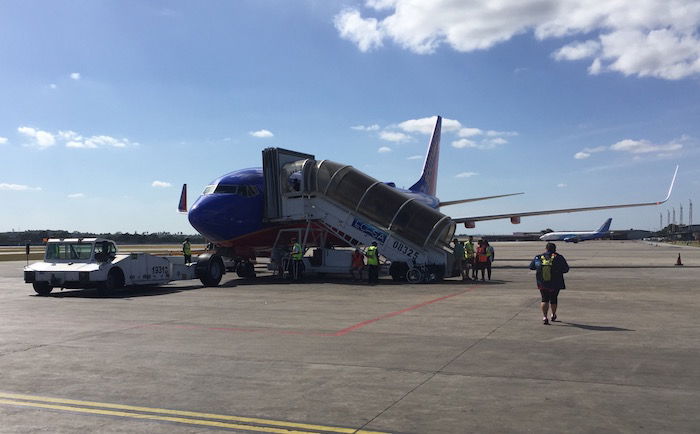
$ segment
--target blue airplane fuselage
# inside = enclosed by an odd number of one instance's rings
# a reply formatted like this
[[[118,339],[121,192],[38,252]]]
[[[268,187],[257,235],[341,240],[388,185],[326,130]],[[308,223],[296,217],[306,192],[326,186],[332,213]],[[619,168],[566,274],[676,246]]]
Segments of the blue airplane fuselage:
[[[208,240],[220,245],[227,246],[249,242],[259,244],[263,238],[269,241],[271,231],[285,225],[267,223],[263,222],[265,185],[262,168],[247,168],[228,173],[214,180],[206,187],[204,192],[193,204],[188,214],[188,218],[191,225]],[[437,197],[428,194],[396,188],[401,192],[433,208],[437,208],[440,202]]]

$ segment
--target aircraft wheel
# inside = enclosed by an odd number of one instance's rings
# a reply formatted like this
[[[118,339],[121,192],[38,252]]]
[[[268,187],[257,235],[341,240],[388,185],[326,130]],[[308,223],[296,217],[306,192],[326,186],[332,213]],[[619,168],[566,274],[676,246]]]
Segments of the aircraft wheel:
[[[410,268],[406,274],[406,278],[409,283],[418,283],[422,281],[423,279],[423,274],[421,270],[417,268]]]
[[[33,284],[33,288],[38,295],[43,296],[48,296],[51,292],[53,288],[53,287],[48,284],[48,282],[34,282]]]
[[[197,275],[204,286],[218,286],[225,272],[224,264],[220,256],[213,254],[208,254],[208,253],[199,256],[196,267],[196,271]]]

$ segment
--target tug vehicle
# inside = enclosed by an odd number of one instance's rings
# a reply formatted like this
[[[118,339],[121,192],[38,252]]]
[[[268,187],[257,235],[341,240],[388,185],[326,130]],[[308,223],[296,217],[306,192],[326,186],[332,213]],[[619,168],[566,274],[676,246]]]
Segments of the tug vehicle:
[[[218,286],[225,271],[224,263],[220,256],[213,253],[205,253],[197,257],[196,262],[185,264],[183,256],[160,256],[138,252],[121,254],[114,241],[100,238],[57,238],[48,240],[43,261],[30,264],[24,268],[24,283],[31,283],[36,293],[42,296],[48,296],[54,288],[83,289],[95,287],[100,295],[106,295],[117,289],[127,286],[147,286],[160,285],[179,280],[188,280],[198,278],[204,286]]]

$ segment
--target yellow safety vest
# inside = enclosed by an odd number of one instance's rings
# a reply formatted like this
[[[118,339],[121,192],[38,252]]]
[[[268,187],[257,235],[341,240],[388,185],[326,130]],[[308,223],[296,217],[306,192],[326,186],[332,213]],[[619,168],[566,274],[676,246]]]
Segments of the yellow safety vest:
[[[370,265],[378,265],[378,248],[375,246],[371,246],[367,248],[367,252],[366,254],[368,259],[367,260],[367,264]]]
[[[300,244],[298,243],[294,243],[291,255],[292,259],[297,260],[301,260],[303,256],[302,248]]]
[[[474,256],[474,246],[472,242],[467,242],[464,244],[465,248],[465,258],[468,259],[472,259]]]
[[[184,242],[183,245],[182,250],[184,255],[191,255],[191,244],[188,242]]]

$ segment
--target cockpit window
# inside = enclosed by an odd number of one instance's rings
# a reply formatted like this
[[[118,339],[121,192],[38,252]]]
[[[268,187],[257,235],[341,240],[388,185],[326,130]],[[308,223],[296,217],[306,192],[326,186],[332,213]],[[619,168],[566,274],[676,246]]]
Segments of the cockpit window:
[[[234,194],[245,197],[250,197],[257,196],[260,192],[256,186],[252,185],[234,185],[221,184],[214,186],[207,186],[205,189],[203,194]]]

